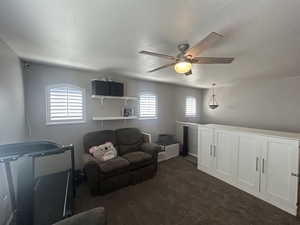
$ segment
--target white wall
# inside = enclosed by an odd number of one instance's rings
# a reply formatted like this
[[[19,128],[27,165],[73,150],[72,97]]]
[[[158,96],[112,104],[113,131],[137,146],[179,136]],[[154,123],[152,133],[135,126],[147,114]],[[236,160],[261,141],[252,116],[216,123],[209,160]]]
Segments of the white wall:
[[[300,132],[300,77],[288,77],[290,78],[278,79],[269,79],[249,80],[246,82],[236,83],[234,86],[222,87],[216,89],[216,95],[219,105],[217,109],[213,110],[208,107],[208,102],[211,96],[210,90],[206,89],[202,89],[202,104],[201,123],[212,123],[237,126],[243,126],[261,129],[267,129],[283,131]],[[196,146],[196,141],[191,140],[196,132],[192,128],[192,135],[189,135],[190,141],[190,146]],[[181,138],[181,129],[178,129],[178,134]],[[190,151],[194,152],[194,147],[190,147]]]
[[[214,110],[208,109],[208,101],[210,94],[208,90],[203,91],[203,103],[202,122],[241,126],[245,126],[254,128],[280,130],[285,131],[300,132],[300,77],[295,77],[293,78],[289,78],[273,80],[260,80],[244,82],[230,87],[218,88],[216,90],[217,99],[220,106]]]
[[[4,144],[16,142],[24,140],[26,136],[25,122],[24,103],[24,97],[22,73],[20,62],[15,54],[5,43],[0,40],[0,144]],[[0,225],[5,224],[11,214],[11,209],[6,177],[3,164],[0,164]]]
[[[200,89],[188,88],[174,85],[131,79],[119,76],[78,70],[32,63],[29,69],[24,71],[25,88],[27,115],[30,124],[31,136],[32,139],[50,139],[61,144],[67,144],[74,143],[76,150],[76,163],[77,167],[81,167],[82,139],[84,134],[95,130],[108,129],[115,129],[123,127],[137,127],[144,131],[152,134],[154,141],[159,133],[168,133],[176,135],[176,120],[186,120],[184,116],[185,96],[195,96],[198,100],[198,110],[200,113],[201,107],[201,93]],[[92,115],[101,113],[115,115],[119,113],[123,103],[118,101],[104,100],[104,104],[100,106],[99,102],[90,98],[91,92],[90,80],[103,77],[103,76],[110,77],[117,81],[121,81],[125,83],[125,94],[129,96],[137,96],[142,91],[152,91],[158,96],[159,116],[157,120],[110,121],[104,121],[102,127],[100,122],[91,120]],[[86,99],[87,121],[83,124],[61,125],[51,125],[47,126],[45,123],[45,86],[59,83],[69,83],[86,89]],[[44,174],[58,170],[64,169],[67,158],[62,156],[55,156],[56,160],[50,159],[45,159],[37,163],[38,174]],[[200,117],[190,119],[190,121],[199,122]]]

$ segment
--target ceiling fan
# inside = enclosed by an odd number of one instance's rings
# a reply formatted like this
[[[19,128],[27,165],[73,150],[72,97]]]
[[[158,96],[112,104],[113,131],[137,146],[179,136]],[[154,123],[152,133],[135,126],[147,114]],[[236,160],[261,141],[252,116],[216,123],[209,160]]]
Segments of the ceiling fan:
[[[163,65],[157,68],[153,69],[147,72],[153,72],[167,67],[174,66],[176,73],[182,73],[186,75],[192,75],[192,64],[228,64],[232,62],[235,58],[213,57],[198,57],[202,52],[208,48],[215,42],[219,40],[224,37],[222,35],[212,31],[209,35],[194,46],[189,49],[189,44],[179,44],[178,47],[179,53],[176,57],[158,53],[147,51],[140,51],[139,53],[163,58],[173,60],[173,62],[168,64]]]

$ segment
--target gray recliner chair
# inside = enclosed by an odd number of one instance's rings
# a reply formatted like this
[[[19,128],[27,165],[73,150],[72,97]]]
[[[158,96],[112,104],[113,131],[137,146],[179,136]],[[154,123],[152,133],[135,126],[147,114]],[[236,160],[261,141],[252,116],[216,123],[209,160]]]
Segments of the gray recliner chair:
[[[107,223],[106,213],[104,208],[103,207],[100,207],[92,209],[91,210],[80,213],[65,219],[54,224],[52,225],[106,225]]]

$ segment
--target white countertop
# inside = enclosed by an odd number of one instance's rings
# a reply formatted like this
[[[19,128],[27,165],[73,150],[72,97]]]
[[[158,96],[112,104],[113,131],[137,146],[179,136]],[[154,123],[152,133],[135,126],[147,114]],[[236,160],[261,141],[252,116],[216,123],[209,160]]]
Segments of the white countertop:
[[[292,132],[287,132],[270,130],[258,129],[245,127],[233,126],[224,125],[212,124],[203,124],[180,121],[177,121],[177,123],[186,125],[203,127],[219,129],[231,131],[243,132],[248,133],[254,133],[266,136],[275,137],[282,137],[295,140],[300,140],[300,133]]]

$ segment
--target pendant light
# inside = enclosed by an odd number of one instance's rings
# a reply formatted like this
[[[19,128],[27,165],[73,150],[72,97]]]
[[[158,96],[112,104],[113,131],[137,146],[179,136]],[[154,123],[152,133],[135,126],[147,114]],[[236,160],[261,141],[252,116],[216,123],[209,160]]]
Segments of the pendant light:
[[[209,106],[211,109],[215,109],[219,106],[216,99],[215,90],[214,90],[216,85],[214,82],[212,85],[212,95],[209,102]]]

